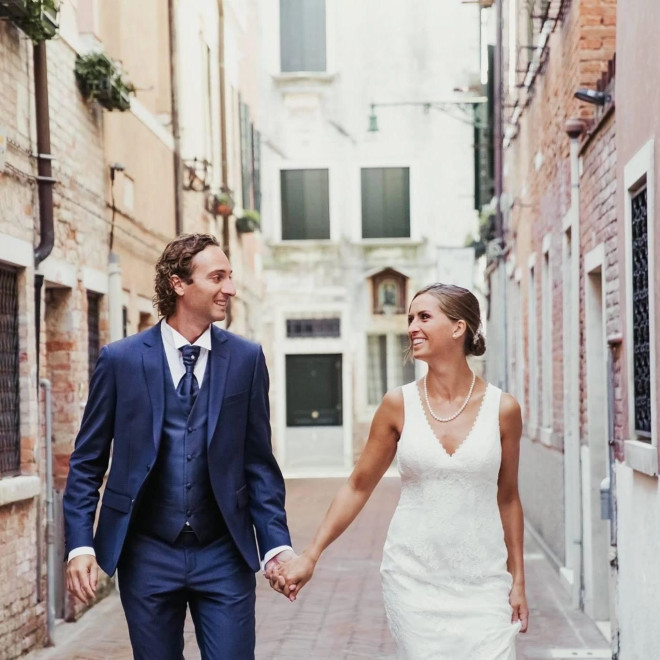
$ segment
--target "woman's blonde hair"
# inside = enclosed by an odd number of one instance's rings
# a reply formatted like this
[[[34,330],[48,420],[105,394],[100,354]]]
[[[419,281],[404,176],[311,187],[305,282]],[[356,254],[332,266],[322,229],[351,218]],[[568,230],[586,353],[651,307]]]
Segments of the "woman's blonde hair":
[[[423,294],[429,294],[436,298],[440,310],[450,319],[454,321],[463,320],[466,324],[466,329],[463,348],[465,355],[482,356],[486,349],[485,339],[481,331],[481,319],[479,302],[472,292],[460,286],[438,283],[434,283],[423,288],[414,295],[412,300]]]

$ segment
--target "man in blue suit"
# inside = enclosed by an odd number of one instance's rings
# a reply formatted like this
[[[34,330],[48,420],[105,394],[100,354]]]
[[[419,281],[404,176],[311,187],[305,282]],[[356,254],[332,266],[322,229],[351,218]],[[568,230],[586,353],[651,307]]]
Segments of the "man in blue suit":
[[[261,347],[211,325],[225,318],[227,304],[235,292],[229,261],[212,235],[180,235],[166,247],[156,267],[156,304],[163,320],[151,329],[103,347],[90,386],[90,392],[74,450],[64,498],[64,511],[68,557],[67,588],[85,603],[94,598],[99,565],[110,576],[118,569],[119,589],[136,660],[181,660],[183,650],[183,625],[189,605],[202,657],[209,660],[247,660],[254,657],[255,631],[255,573],[262,565],[268,572],[293,555],[284,507],[284,481],[271,450],[267,371]],[[95,534],[94,524],[100,489],[112,455]]]

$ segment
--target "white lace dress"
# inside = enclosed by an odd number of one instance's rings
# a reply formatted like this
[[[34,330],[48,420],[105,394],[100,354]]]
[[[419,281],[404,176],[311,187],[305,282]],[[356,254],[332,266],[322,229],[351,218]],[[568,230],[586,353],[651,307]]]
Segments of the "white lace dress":
[[[416,383],[403,386],[405,420],[399,443],[397,460],[402,483],[400,500],[390,525],[384,549],[381,571],[385,606],[391,631],[398,647],[399,657],[408,660],[515,660],[515,639],[521,624],[511,624],[512,611],[508,599],[513,577],[506,570],[507,553],[497,499],[497,482],[501,459],[499,423],[500,389],[488,384],[478,414],[469,434],[452,456],[447,453],[436,437],[426,417]]]

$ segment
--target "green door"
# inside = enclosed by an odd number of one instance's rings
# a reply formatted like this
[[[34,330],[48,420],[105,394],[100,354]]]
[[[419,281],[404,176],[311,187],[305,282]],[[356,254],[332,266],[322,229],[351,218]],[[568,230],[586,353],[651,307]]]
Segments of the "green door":
[[[306,354],[304,355],[286,355],[286,382],[287,426],[342,426],[342,354]]]

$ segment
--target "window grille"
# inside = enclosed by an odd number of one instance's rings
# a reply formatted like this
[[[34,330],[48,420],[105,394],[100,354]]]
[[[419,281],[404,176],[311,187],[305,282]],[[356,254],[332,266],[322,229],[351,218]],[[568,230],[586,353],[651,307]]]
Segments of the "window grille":
[[[415,380],[414,363],[410,360],[403,360],[409,348],[410,342],[407,334],[396,335],[393,342],[388,345],[387,335],[369,335],[367,339],[367,396],[369,405],[378,405],[387,391],[391,389]]]
[[[650,351],[650,325],[648,263],[648,225],[647,192],[646,186],[631,199],[632,213],[632,303],[634,389],[635,429],[639,435],[650,439],[651,429],[651,374]]]
[[[0,267],[0,477],[18,474],[20,470],[20,411],[18,357],[19,350],[18,337],[18,285],[16,271]]]
[[[322,337],[326,338],[331,337],[335,338],[340,337],[340,318],[328,318],[318,319],[287,319],[286,324],[287,338],[315,338]]]

